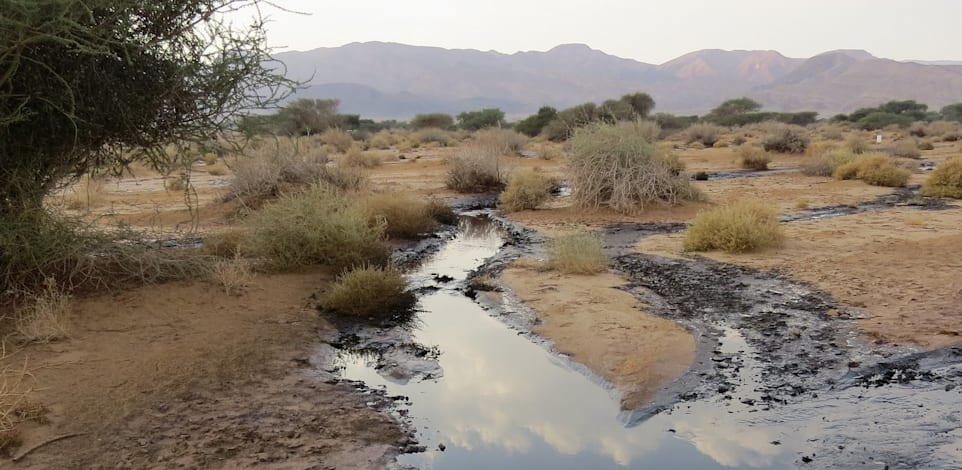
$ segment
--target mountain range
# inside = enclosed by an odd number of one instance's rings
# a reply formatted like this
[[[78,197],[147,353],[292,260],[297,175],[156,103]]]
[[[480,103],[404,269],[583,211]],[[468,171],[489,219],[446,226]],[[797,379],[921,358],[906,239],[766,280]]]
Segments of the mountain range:
[[[275,57],[285,64],[288,76],[305,84],[294,96],[301,98],[335,98],[340,100],[340,111],[379,119],[390,118],[407,119],[418,113],[440,112],[451,113],[497,106],[513,117],[534,113],[541,105],[550,105],[560,109],[589,101],[598,102],[640,90],[655,98],[657,113],[702,114],[729,98],[749,96],[771,111],[817,111],[823,116],[876,105],[892,99],[914,99],[936,110],[945,105],[962,101],[962,61],[900,61],[878,58],[863,50],[832,50],[807,59],[787,57],[776,51],[707,49],[693,52],[659,65],[613,56],[581,44],[564,44],[543,52],[534,51],[511,53],[418,46],[368,41],[336,47],[280,53]]]

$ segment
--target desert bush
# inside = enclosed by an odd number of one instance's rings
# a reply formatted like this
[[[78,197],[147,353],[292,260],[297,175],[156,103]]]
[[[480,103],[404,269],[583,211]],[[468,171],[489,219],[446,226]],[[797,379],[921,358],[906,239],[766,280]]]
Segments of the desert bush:
[[[213,176],[223,176],[227,174],[227,170],[225,167],[218,165],[213,165],[206,168],[208,175]]]
[[[564,151],[558,147],[554,145],[547,143],[536,145],[535,152],[540,159],[547,160],[556,160],[564,156]]]
[[[498,147],[481,145],[477,142],[462,146],[458,150],[449,160],[449,168],[446,182],[447,188],[462,192],[482,192],[500,189],[504,187],[507,172],[501,159],[502,154]]]
[[[747,139],[742,135],[736,135],[732,140],[732,144],[736,146],[740,146],[746,143]]]
[[[960,140],[960,134],[955,132],[951,132],[944,134],[942,137],[943,142],[955,142],[959,140]]]
[[[237,228],[233,228],[225,231],[210,234],[204,240],[203,251],[209,255],[222,258],[231,258],[235,256],[240,252],[240,248],[243,243],[247,235],[245,231]]]
[[[579,232],[557,236],[550,243],[548,266],[552,269],[570,274],[596,274],[606,270],[610,260],[604,252],[604,244],[600,238],[590,233]]]
[[[370,224],[367,215],[354,202],[326,185],[316,184],[299,193],[285,194],[279,199],[265,206],[246,221],[249,234],[241,248],[245,254],[264,259],[269,267],[276,269],[288,269],[303,265],[320,264],[329,266],[339,271],[352,266],[366,263],[381,264],[387,261],[388,251],[383,242],[385,235],[385,224]]]
[[[921,191],[921,195],[929,197],[944,197],[958,199],[962,199],[962,156],[958,156],[944,162],[936,167],[922,186]]]
[[[430,127],[428,128],[421,129],[409,135],[409,139],[416,147],[423,144],[432,143],[436,143],[441,146],[448,146],[455,142],[451,132],[435,127]]]
[[[476,145],[492,148],[501,155],[505,155],[518,154],[528,142],[528,137],[513,130],[497,128],[487,128],[479,131],[475,134],[474,139]]]
[[[68,334],[71,309],[71,298],[58,284],[55,278],[45,278],[43,290],[29,295],[26,307],[19,310],[16,314],[16,330],[18,339],[24,342],[34,342],[45,343],[65,338]]]
[[[0,214],[0,285],[4,286],[0,293],[8,289],[32,289],[43,286],[47,278],[55,278],[60,285],[71,283],[73,275],[83,277],[88,254],[105,242],[105,238],[89,229],[80,219],[66,216],[52,210],[43,209],[29,212],[18,216]]]
[[[827,140],[836,141],[842,141],[844,137],[843,135],[843,131],[840,127],[836,126],[826,126],[822,131],[822,137]]]
[[[253,278],[252,261],[242,258],[239,251],[235,251],[234,257],[232,258],[218,260],[212,263],[209,274],[210,281],[220,286],[227,295],[238,295],[247,287]]]
[[[915,122],[909,127],[908,132],[909,130],[909,135],[917,137],[924,137],[927,135],[926,124],[922,122]]]
[[[770,155],[765,151],[758,147],[750,145],[742,145],[737,150],[738,161],[741,168],[755,170],[768,170],[768,165],[772,160]]]
[[[169,176],[164,179],[164,185],[167,191],[184,191],[187,187],[189,183],[189,177],[185,174],[179,174],[174,176]]]
[[[862,154],[870,151],[871,148],[868,142],[858,136],[853,136],[846,140],[845,145],[850,151],[856,154]]]
[[[721,136],[726,130],[725,128],[711,124],[694,124],[685,131],[686,137],[686,143],[690,144],[694,142],[700,143],[706,147],[711,147],[719,140]]]
[[[644,208],[644,204],[656,201],[665,201],[673,203],[679,200],[703,198],[702,194],[690,184],[689,179],[678,173],[678,163],[662,153],[631,125],[592,124],[578,129],[571,140],[571,155],[568,161],[569,180],[574,190],[574,201],[580,207],[596,207],[606,205],[619,212],[630,213]]]
[[[945,121],[935,121],[925,125],[923,128],[923,133],[920,137],[928,136],[929,137],[940,137],[957,129],[958,124]]]
[[[384,150],[388,149],[392,146],[397,144],[399,140],[398,136],[389,131],[382,130],[372,135],[368,141],[369,145],[373,148]]]
[[[839,145],[835,142],[827,141],[817,141],[812,143],[807,147],[805,152],[807,156],[816,157],[820,157],[836,149]]]
[[[339,163],[346,166],[362,168],[373,168],[382,164],[382,157],[377,153],[361,151],[358,147],[354,146],[339,160]]]
[[[903,140],[897,143],[892,154],[898,157],[918,159],[922,154],[917,144],[914,140]]]
[[[218,155],[214,152],[207,152],[201,155],[201,160],[208,166],[216,164],[218,160]]]
[[[501,195],[501,207],[505,210],[510,212],[535,209],[549,199],[552,191],[558,184],[554,179],[534,170],[524,170],[512,174],[505,190]]]
[[[438,199],[432,198],[427,201],[427,212],[434,220],[441,224],[448,225],[456,225],[459,220],[457,213],[446,203]]]
[[[415,307],[417,299],[414,293],[409,289],[408,282],[398,269],[364,265],[350,270],[338,276],[337,280],[320,298],[319,306],[324,310],[338,314],[357,317],[385,319],[408,313]]]
[[[264,143],[253,149],[246,155],[239,156],[231,166],[234,177],[227,189],[225,200],[238,198],[256,200],[278,195],[281,191],[292,186],[305,186],[327,179],[329,157],[326,151],[304,139],[280,139]]]
[[[88,209],[95,205],[103,199],[105,192],[106,180],[102,178],[85,175],[73,186],[65,196],[65,208],[74,210]]]
[[[857,159],[858,155],[844,148],[839,148],[826,153],[819,157],[809,160],[802,165],[802,173],[809,176],[826,176],[831,177],[839,166],[844,165]]]
[[[763,138],[762,143],[764,150],[773,152],[784,153],[804,153],[809,143],[809,138],[806,136],[805,129],[797,126],[785,125],[773,126],[773,129]]]
[[[362,201],[361,205],[371,224],[375,226],[383,225],[386,235],[393,238],[415,239],[424,234],[433,231],[436,227],[436,221],[429,209],[429,203],[423,199],[418,198],[402,193],[379,193],[366,196]]]
[[[859,157],[853,161],[837,167],[833,173],[833,177],[840,180],[856,179],[861,180],[871,185],[889,187],[900,187],[905,185],[911,174],[908,170],[897,167],[888,155],[880,154],[868,154]]]
[[[334,148],[340,153],[344,153],[351,149],[354,144],[354,138],[347,132],[337,128],[328,128],[320,134],[320,141]]]
[[[731,253],[738,253],[779,246],[783,243],[784,237],[776,212],[771,208],[755,201],[742,200],[699,213],[686,231],[683,244],[686,251],[703,251],[720,250]]]
[[[935,147],[931,141],[923,141],[918,146],[919,150],[923,151],[927,151],[934,150]]]

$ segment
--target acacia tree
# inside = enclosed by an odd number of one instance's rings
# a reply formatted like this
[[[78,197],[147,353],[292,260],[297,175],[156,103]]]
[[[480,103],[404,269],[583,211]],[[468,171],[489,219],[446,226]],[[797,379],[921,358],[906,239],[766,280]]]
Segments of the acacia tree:
[[[289,83],[266,49],[263,22],[255,18],[252,24],[238,28],[228,23],[223,15],[249,5],[257,6],[259,0],[170,0],[151,2],[140,0],[0,0],[0,205],[0,216],[18,215],[40,207],[44,196],[66,178],[97,170],[114,170],[140,158],[159,168],[172,162],[163,147],[172,142],[210,142],[236,121],[237,114],[276,103],[289,89]]]

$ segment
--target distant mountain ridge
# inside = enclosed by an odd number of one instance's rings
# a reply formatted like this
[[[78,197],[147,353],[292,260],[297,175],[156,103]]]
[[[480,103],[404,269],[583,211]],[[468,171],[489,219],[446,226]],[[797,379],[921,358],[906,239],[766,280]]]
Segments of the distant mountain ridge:
[[[562,44],[547,51],[528,51],[511,54],[465,49],[448,49],[378,42],[366,42],[300,52],[287,52],[276,55],[286,65],[289,78],[308,82],[296,97],[339,98],[341,112],[362,114],[367,117],[405,119],[419,113],[436,112],[454,113],[485,107],[499,107],[510,115],[527,115],[546,104],[562,108],[589,101],[597,102],[640,90],[654,96],[657,112],[701,115],[730,97],[749,96],[764,104],[765,109],[780,111],[814,110],[826,116],[895,99],[915,99],[935,109],[962,99],[962,62],[901,62],[878,58],[862,50],[833,50],[807,59],[788,58],[776,51],[721,50],[711,49],[696,51],[659,65],[613,56],[581,44]]]

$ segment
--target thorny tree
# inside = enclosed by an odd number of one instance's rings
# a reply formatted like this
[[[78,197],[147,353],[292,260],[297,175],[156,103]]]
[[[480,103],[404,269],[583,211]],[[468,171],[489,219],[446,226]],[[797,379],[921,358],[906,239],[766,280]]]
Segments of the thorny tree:
[[[274,104],[289,91],[289,83],[266,49],[263,22],[260,18],[258,0],[0,0],[0,218],[23,215],[41,207],[44,196],[66,179],[91,171],[116,170],[139,158],[161,169],[173,162],[164,149],[170,143],[211,142],[236,120],[237,114]],[[251,25],[238,28],[227,21],[226,14],[249,7],[256,16]]]

